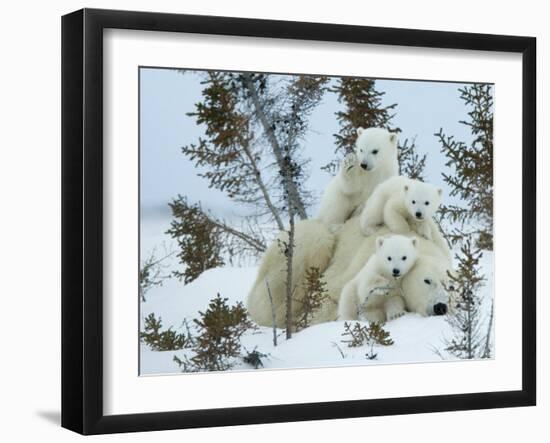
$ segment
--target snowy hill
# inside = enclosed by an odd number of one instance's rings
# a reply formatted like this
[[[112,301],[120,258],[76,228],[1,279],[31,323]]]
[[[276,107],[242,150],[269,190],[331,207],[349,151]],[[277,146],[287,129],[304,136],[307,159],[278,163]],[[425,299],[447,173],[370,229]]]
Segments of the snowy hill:
[[[243,347],[249,351],[256,350],[268,356],[262,359],[265,369],[340,366],[440,361],[442,357],[434,351],[444,349],[444,337],[450,337],[451,331],[444,317],[422,317],[416,314],[408,314],[387,323],[384,327],[390,334],[395,344],[388,346],[375,346],[376,359],[370,360],[366,356],[371,347],[350,348],[343,342],[344,322],[332,322],[313,326],[294,334],[291,340],[286,340],[282,330],[278,330],[278,347],[273,347],[273,332],[271,328],[264,328],[246,333],[241,340]],[[198,312],[205,310],[209,302],[218,293],[229,301],[229,305],[245,300],[256,276],[257,267],[226,267],[208,270],[193,282],[186,285],[174,278],[165,281],[164,285],[152,288],[147,294],[147,301],[141,304],[141,320],[151,313],[162,318],[163,329],[170,327],[179,332],[183,330],[183,319],[189,322],[198,317]],[[181,369],[173,360],[174,355],[182,358],[189,350],[155,352],[142,342],[140,350],[141,374],[179,373]],[[482,269],[487,279],[483,292],[482,312],[485,319],[489,317],[492,295],[493,265],[491,252],[486,252],[482,260]],[[239,361],[235,364],[234,370],[254,370],[249,364]]]

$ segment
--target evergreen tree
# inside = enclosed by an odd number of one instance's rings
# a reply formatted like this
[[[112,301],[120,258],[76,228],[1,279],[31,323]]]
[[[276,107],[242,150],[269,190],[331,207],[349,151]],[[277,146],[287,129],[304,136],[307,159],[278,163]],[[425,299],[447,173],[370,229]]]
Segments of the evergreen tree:
[[[312,267],[306,270],[304,286],[304,297],[299,301],[300,305],[300,315],[296,321],[295,326],[297,330],[304,329],[311,325],[312,316],[326,301],[330,299],[326,285],[322,278],[324,274],[316,267]]]
[[[278,136],[279,147],[282,148],[282,159],[277,161],[279,168],[279,180],[281,184],[285,206],[288,216],[289,226],[287,232],[288,236],[286,241],[280,241],[279,245],[286,259],[286,338],[291,339],[294,325],[293,310],[292,306],[294,289],[292,285],[293,277],[293,259],[295,244],[294,240],[295,232],[295,216],[303,218],[300,203],[296,198],[295,190],[300,190],[305,179],[304,162],[300,162],[298,153],[300,148],[300,144],[308,129],[307,118],[318,104],[323,96],[327,79],[323,77],[297,76],[290,81],[286,89],[286,97],[278,111],[272,112],[274,124],[272,128],[274,134]]]
[[[436,135],[441,145],[441,150],[447,158],[446,166],[450,169],[449,173],[442,174],[445,181],[451,188],[450,196],[456,196],[465,201],[466,206],[452,205],[443,206],[441,211],[442,217],[454,224],[458,223],[460,227],[451,232],[451,239],[455,242],[468,235],[476,235],[479,248],[492,250],[493,246],[493,86],[485,84],[473,84],[459,89],[460,96],[468,110],[468,119],[460,122],[468,127],[473,137],[473,141],[469,144],[457,140],[452,136],[446,136],[441,128]]]
[[[286,201],[284,194],[289,194],[300,219],[306,218],[307,192],[297,183],[276,181],[269,172],[274,166],[277,173],[285,167],[285,156],[290,156],[303,167],[300,159],[301,139],[307,129],[307,120],[311,112],[318,104],[325,90],[326,77],[294,76],[285,77],[283,84],[264,74],[208,72],[208,77],[203,82],[203,100],[195,105],[195,111],[187,114],[195,119],[197,124],[206,125],[205,138],[200,138],[198,143],[182,147],[182,152],[198,165],[207,169],[202,176],[209,180],[210,186],[226,192],[228,196],[238,202],[254,206],[260,211],[260,215],[268,215],[277,225],[280,230],[284,229],[283,217],[284,209],[277,203],[277,199],[284,205]]]
[[[306,177],[304,167],[308,163],[301,157],[302,145],[308,126],[308,120],[312,112],[319,104],[326,90],[327,77],[298,75],[285,77],[283,82],[278,82],[263,74],[244,74],[240,77],[244,88],[243,93],[253,116],[259,125],[260,139],[268,147],[267,152],[270,158],[276,160],[271,163],[282,180],[274,181],[277,185],[275,189],[280,190],[279,199],[283,206],[282,210],[290,214],[291,208],[300,219],[307,219],[306,209],[310,199],[310,193],[303,188],[303,181]],[[290,164],[293,168],[292,179],[283,179],[287,175],[285,171]]]
[[[227,298],[223,298],[218,294],[210,302],[208,308],[205,312],[199,312],[200,318],[193,320],[198,334],[194,338],[192,349],[194,355],[190,359],[186,356],[181,359],[175,356],[174,360],[186,372],[211,371],[224,371],[232,368],[236,363],[236,358],[240,356],[241,350],[240,339],[247,330],[255,328],[253,324],[249,319],[247,312],[241,301],[230,307]]]
[[[453,331],[453,336],[446,340],[446,351],[459,358],[466,359],[482,358],[486,355],[486,347],[487,337],[483,334],[480,308],[481,302],[479,291],[483,284],[484,278],[480,273],[479,261],[482,256],[481,250],[473,247],[470,239],[466,239],[461,247],[460,255],[457,255],[458,266],[456,272],[450,275],[451,284],[449,289],[451,290],[451,300],[454,305],[451,313],[446,318]],[[490,334],[490,328],[487,333]]]
[[[201,209],[200,203],[191,204],[180,196],[171,203],[174,220],[168,233],[178,240],[181,249],[180,260],[187,267],[182,274],[190,282],[204,270],[227,261],[239,260],[250,255],[258,258],[265,250],[270,234],[264,227],[273,223],[279,230],[285,230],[285,225],[295,218],[306,219],[306,210],[311,198],[310,194],[304,187],[306,161],[301,157],[302,143],[308,127],[308,118],[323,96],[327,79],[323,77],[303,76],[288,76],[273,78],[264,74],[211,72],[203,80],[202,98],[188,115],[205,128],[205,135],[196,142],[182,147],[182,152],[200,168],[200,175],[208,181],[210,187],[221,191],[237,203],[243,204],[250,210],[236,222],[226,222]],[[196,246],[205,256],[193,257]]]

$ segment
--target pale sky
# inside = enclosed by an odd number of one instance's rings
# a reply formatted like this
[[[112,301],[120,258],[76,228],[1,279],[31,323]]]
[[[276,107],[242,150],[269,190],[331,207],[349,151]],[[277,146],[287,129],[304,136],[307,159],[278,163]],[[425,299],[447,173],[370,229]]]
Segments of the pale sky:
[[[187,195],[191,202],[200,202],[216,215],[230,218],[239,210],[233,202],[218,190],[208,188],[208,182],[197,175],[198,170],[181,152],[181,146],[197,141],[204,129],[196,125],[194,118],[185,115],[194,109],[194,105],[201,97],[200,77],[193,73],[181,73],[173,69],[141,68],[141,114],[140,118],[141,138],[141,201],[142,217],[160,216],[165,217],[170,215],[167,204],[178,194]],[[459,96],[458,89],[465,85],[457,83],[392,80],[377,80],[375,88],[386,93],[383,99],[384,105],[397,103],[393,125],[402,128],[401,139],[415,137],[419,153],[427,153],[426,180],[446,189],[441,177],[445,161],[434,133],[442,127],[447,135],[453,135],[459,140],[470,142],[471,136],[467,127],[458,122],[466,118],[467,110]],[[311,157],[310,176],[306,186],[319,197],[332,176],[318,168],[334,158],[334,133],[338,132],[339,126],[334,113],[340,109],[335,94],[327,93],[310,118],[310,130],[304,145],[304,157]],[[316,212],[316,206],[309,209],[310,216]]]

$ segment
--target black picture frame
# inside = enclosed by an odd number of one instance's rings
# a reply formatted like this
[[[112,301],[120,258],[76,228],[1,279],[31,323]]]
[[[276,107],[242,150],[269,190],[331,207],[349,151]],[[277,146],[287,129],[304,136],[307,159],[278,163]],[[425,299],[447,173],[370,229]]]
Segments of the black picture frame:
[[[325,419],[525,406],[536,405],[536,94],[536,38],[525,37],[417,30],[188,15],[84,9],[63,16],[62,21],[62,426],[83,434],[94,434]],[[103,145],[103,30],[108,28],[325,41],[432,48],[446,48],[517,53],[522,55],[523,76],[522,143],[523,222],[522,233],[522,390],[512,391],[298,404],[290,404],[106,416],[103,412],[103,301],[102,294],[103,274]]]

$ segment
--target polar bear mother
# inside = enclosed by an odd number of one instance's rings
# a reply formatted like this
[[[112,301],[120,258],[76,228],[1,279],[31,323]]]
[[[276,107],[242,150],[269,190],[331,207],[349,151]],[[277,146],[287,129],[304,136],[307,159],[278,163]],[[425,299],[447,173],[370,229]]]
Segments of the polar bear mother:
[[[341,163],[338,174],[330,181],[324,193],[316,219],[328,226],[343,224],[362,205],[366,202],[378,184],[398,174],[397,135],[382,128],[371,128],[365,129],[358,127],[355,152],[347,155]]]
[[[313,314],[312,325],[337,320],[340,297],[344,286],[356,276],[376,250],[376,237],[392,234],[387,227],[380,227],[374,235],[366,237],[362,234],[358,216],[348,219],[337,233],[333,233],[327,226],[317,220],[305,220],[297,222],[295,237],[296,250],[293,262],[292,286],[294,288],[293,318],[298,312],[305,293],[304,283],[306,271],[312,266],[323,272],[329,299]],[[445,304],[448,297],[445,290],[447,274],[452,268],[452,262],[445,251],[433,242],[419,237],[418,242],[418,258],[414,266],[403,279],[401,285],[403,292],[403,305],[406,310],[426,316],[443,314],[447,308]],[[286,309],[285,305],[286,259],[279,245],[279,241],[288,241],[287,232],[281,232],[278,239],[272,243],[263,256],[256,280],[247,298],[247,308],[252,319],[261,326],[272,326],[274,322],[277,327],[285,327]],[[375,321],[387,321],[386,313]]]

